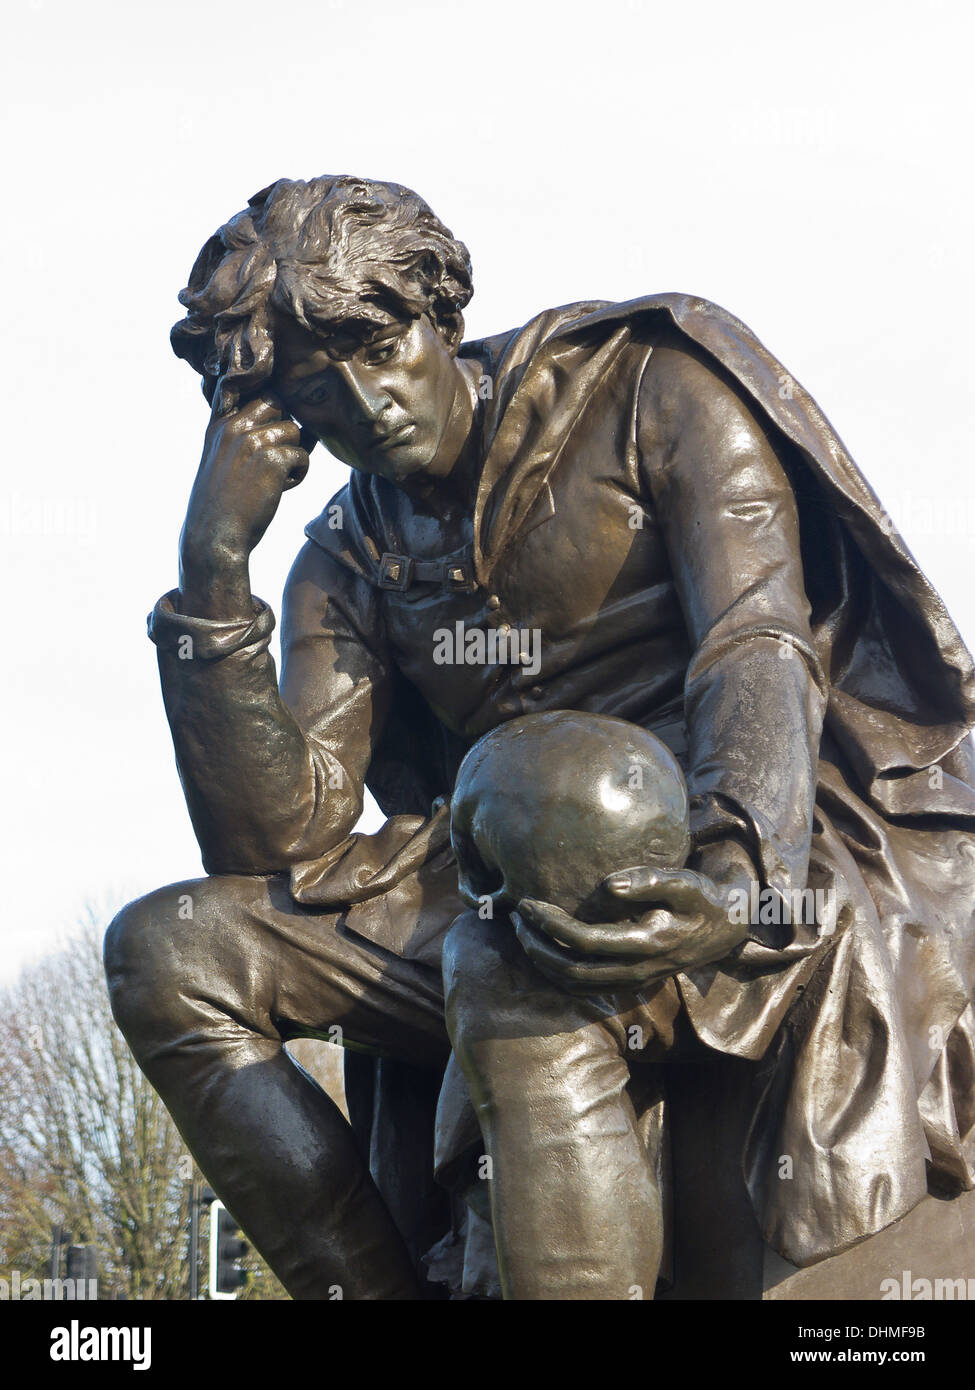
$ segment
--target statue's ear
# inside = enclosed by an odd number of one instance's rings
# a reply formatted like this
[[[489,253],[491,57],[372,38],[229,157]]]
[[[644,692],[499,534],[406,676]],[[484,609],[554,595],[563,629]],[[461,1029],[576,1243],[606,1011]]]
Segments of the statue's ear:
[[[452,357],[456,356],[463,340],[464,325],[462,316],[458,313],[450,323],[443,323],[435,324],[436,329],[444,341]]]

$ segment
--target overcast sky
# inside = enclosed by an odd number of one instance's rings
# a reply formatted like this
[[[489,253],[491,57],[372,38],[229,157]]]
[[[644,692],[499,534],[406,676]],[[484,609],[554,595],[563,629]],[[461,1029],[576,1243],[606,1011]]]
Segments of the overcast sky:
[[[975,494],[971,463],[972,192],[971,19],[963,3],[705,3],[604,0],[594,3],[411,4],[406,0],[133,4],[62,0],[7,0],[3,87],[6,214],[4,296],[5,461],[0,508],[6,605],[4,909],[0,916],[0,977],[47,948],[91,900],[98,908],[201,871],[172,758],[145,613],[176,580],[176,543],[208,416],[195,376],[167,346],[178,292],[205,237],[274,178],[348,172],[412,185],[471,250],[476,278],[467,336],[507,330],[554,303],[680,290],[711,298],[743,318],[820,402],[944,597],[970,646],[975,640],[971,571]],[[252,566],[253,589],[275,607],[304,526],[342,483],[345,470],[318,449],[307,482],[288,495]]]

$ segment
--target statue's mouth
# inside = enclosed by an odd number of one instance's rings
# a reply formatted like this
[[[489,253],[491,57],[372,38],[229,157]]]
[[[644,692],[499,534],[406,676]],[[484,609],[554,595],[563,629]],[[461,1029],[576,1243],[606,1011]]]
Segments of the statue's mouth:
[[[410,440],[415,432],[416,426],[412,421],[390,432],[376,437],[376,447],[384,451],[391,449]]]

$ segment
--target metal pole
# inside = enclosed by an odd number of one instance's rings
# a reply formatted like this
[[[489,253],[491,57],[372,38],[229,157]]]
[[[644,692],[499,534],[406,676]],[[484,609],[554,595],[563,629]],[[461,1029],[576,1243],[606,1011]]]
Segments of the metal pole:
[[[199,1230],[199,1210],[198,1181],[194,1178],[190,1187],[189,1204],[189,1257],[190,1261],[189,1276],[189,1299],[195,1302],[198,1298],[198,1252]]]
[[[63,1229],[62,1223],[52,1226],[52,1239],[50,1269],[50,1279],[55,1280],[59,1279],[60,1265],[60,1253]]]

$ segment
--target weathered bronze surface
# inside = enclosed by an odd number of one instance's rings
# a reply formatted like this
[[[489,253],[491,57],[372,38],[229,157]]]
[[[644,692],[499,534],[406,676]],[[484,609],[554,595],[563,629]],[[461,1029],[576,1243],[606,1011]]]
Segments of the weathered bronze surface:
[[[943,1196],[975,1187],[975,816],[973,663],[943,607],[817,405],[739,320],[686,294],[563,306],[491,339],[464,343],[462,312],[471,295],[469,254],[411,191],[345,176],[272,185],[206,243],[191,273],[172,345],[201,375],[212,413],[180,543],[180,582],[149,618],[180,773],[208,878],[159,890],[125,909],[108,930],[105,958],[117,1021],[211,1183],[297,1298],[412,1298],[454,1293],[534,1299],[649,1298],[704,1246],[724,1252],[727,1296],[750,1296],[740,1252],[752,1234],[800,1269],[855,1246],[908,1214],[931,1189]],[[657,736],[683,768],[690,797],[689,862],[582,863],[577,820],[565,815],[565,880],[553,902],[461,896],[448,819],[458,768],[474,741],[520,717],[558,711],[604,716]],[[274,615],[249,589],[248,560],[318,440],[353,469],[348,484],[309,527],[283,596],[281,684],[267,650]],[[507,839],[504,862],[530,872],[537,834],[536,883],[550,882],[568,764],[550,753],[487,767],[484,796],[506,789],[512,816],[488,815],[497,835],[528,825],[523,846]],[[287,1059],[283,1041],[337,1029],[346,1045],[351,1121]],[[717,1153],[729,1164],[725,1199],[699,1209],[691,1186]],[[353,832],[367,784],[389,819],[375,836]],[[594,867],[610,874],[597,904],[578,884]],[[477,815],[458,787],[456,835]]]

